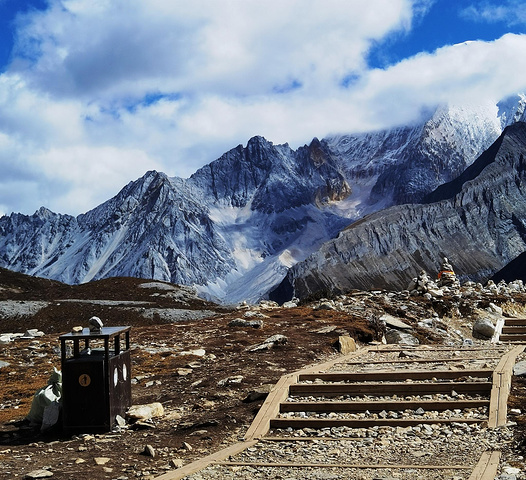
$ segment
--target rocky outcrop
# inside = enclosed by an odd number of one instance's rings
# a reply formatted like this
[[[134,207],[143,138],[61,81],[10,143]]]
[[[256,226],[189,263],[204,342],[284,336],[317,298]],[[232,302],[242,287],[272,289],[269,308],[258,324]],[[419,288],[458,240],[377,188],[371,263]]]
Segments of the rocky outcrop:
[[[439,199],[432,203],[397,206],[371,215],[353,224],[333,240],[325,244],[320,250],[292,268],[285,281],[295,296],[302,297],[321,292],[341,292],[356,288],[368,289],[375,288],[402,289],[422,270],[433,272],[438,270],[437,259],[447,256],[451,261],[459,278],[477,281],[486,279],[526,249],[526,190],[524,186],[526,163],[526,123],[520,122],[507,128],[499,139],[458,179],[442,187],[429,196],[429,201]]]

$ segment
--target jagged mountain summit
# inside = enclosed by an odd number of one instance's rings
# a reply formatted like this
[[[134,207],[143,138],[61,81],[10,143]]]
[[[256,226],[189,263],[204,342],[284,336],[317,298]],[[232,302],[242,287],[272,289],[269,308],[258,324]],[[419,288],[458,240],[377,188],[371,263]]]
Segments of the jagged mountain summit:
[[[427,196],[421,204],[400,205],[375,213],[348,227],[335,239],[324,244],[320,250],[292,268],[275,295],[287,292],[301,297],[328,292],[343,292],[355,288],[369,289],[373,288],[404,289],[420,270],[436,273],[442,256],[448,257],[460,278],[477,281],[486,279],[526,250],[526,123],[518,122],[506,128],[498,140],[456,179],[443,185]]]
[[[244,148],[241,144],[185,179],[171,177],[159,172],[150,172],[125,187],[113,198],[92,210],[76,217],[54,213],[44,208],[29,216],[16,213],[0,218],[0,266],[21,272],[71,283],[80,283],[112,276],[131,276],[156,279],[194,286],[205,297],[227,303],[260,300],[284,278],[289,268],[318,250],[323,243],[334,238],[345,227],[366,215],[393,205],[420,201],[438,186],[455,178],[499,136],[504,126],[524,118],[526,96],[520,95],[497,105],[443,106],[428,115],[421,123],[368,134],[342,135],[314,141],[294,151],[287,145],[275,145],[261,137],[253,137]]]

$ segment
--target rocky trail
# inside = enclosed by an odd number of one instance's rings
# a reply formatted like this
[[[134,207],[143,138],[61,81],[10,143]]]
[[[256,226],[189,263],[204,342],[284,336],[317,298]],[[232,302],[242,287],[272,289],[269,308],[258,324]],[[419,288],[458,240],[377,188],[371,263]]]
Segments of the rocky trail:
[[[526,346],[503,345],[479,347],[416,347],[411,349],[383,347],[366,348],[348,356],[283,377],[269,397],[245,437],[245,442],[207,459],[196,462],[175,472],[161,476],[159,480],[245,479],[268,478],[338,479],[347,478],[368,480],[379,479],[468,479],[521,478],[521,457],[508,450],[513,434],[507,416],[507,399],[509,390],[501,385],[501,375],[512,377],[510,369]]]

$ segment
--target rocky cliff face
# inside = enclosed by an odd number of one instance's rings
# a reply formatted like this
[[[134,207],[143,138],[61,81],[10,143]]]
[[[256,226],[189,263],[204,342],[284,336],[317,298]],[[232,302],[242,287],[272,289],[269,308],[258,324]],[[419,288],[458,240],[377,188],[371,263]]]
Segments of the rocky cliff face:
[[[14,214],[0,218],[0,266],[73,284],[111,276],[133,276],[158,279],[195,286],[202,295],[225,302],[255,301],[263,297],[285,277],[289,268],[306,258],[351,223],[388,206],[421,200],[440,184],[455,177],[498,137],[503,126],[524,117],[525,98],[520,96],[495,106],[442,107],[429,114],[420,124],[366,134],[317,139],[295,151],[287,145],[275,145],[261,137],[251,138],[246,147],[238,146],[196,172],[188,179],[170,178],[160,172],[150,172],[123,188],[119,194],[93,210],[77,217],[56,214],[43,208],[31,216]],[[378,229],[393,229],[393,225],[380,225],[383,221],[411,225],[406,218],[394,219],[377,215]],[[480,259],[480,269],[491,270],[497,266]]]
[[[441,187],[427,197],[427,203],[395,206],[362,219],[340,233],[337,238],[324,244],[320,250],[292,268],[280,290],[291,292],[300,297],[327,292],[342,292],[355,288],[369,289],[374,288],[403,289],[421,269],[436,275],[442,257],[448,257],[461,279],[484,280],[526,250],[526,123],[521,122],[506,128],[500,138],[457,179]]]

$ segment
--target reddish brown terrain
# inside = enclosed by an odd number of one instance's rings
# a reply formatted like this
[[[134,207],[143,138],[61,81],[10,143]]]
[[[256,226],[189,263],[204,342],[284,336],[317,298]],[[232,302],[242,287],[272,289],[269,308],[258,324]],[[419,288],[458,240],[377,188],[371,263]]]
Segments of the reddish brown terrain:
[[[218,450],[242,437],[263,402],[264,394],[248,396],[275,383],[282,375],[337,355],[335,344],[340,335],[351,335],[359,345],[381,339],[384,328],[378,317],[387,313],[412,326],[414,335],[423,343],[458,342],[459,334],[470,336],[470,326],[478,311],[492,302],[517,311],[523,309],[526,300],[522,294],[485,296],[461,300],[445,297],[438,300],[384,292],[352,292],[331,302],[316,301],[289,308],[263,303],[258,306],[222,307],[197,299],[189,290],[158,282],[128,278],[115,278],[77,286],[70,286],[0,270],[0,333],[22,333],[31,328],[41,330],[45,335],[32,339],[17,339],[0,345],[0,361],[9,364],[0,368],[0,479],[23,478],[32,471],[45,468],[57,479],[87,480],[153,478],[177,466]],[[25,422],[35,390],[46,385],[54,366],[60,369],[60,334],[68,332],[75,326],[86,326],[91,316],[98,316],[106,326],[131,326],[132,396],[134,404],[162,403],[165,415],[137,425],[130,422],[122,428],[103,434],[65,435],[58,426],[43,434]],[[286,343],[265,350],[249,351],[251,347],[276,334],[286,336]],[[526,385],[521,381],[514,386],[511,402],[519,408],[525,408]],[[262,328],[228,326],[236,318],[263,321]],[[514,448],[525,449],[523,422],[518,429]],[[433,329],[419,326],[418,321],[433,318]],[[147,445],[153,447],[154,457],[144,452]],[[518,416],[519,423],[526,419]]]

